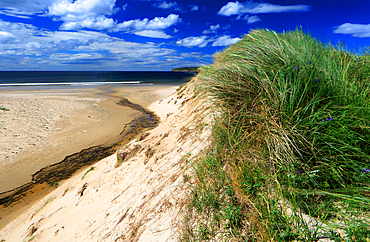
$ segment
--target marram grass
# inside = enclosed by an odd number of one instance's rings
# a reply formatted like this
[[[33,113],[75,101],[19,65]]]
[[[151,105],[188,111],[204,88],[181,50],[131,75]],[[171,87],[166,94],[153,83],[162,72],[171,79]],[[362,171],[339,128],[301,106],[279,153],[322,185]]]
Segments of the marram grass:
[[[254,30],[237,43],[220,53],[215,54],[215,63],[201,68],[199,76],[204,82],[213,98],[214,103],[221,113],[219,120],[213,129],[214,146],[211,158],[204,158],[195,167],[195,175],[199,186],[193,186],[192,191],[194,195],[193,206],[198,211],[207,211],[214,224],[215,218],[227,216],[220,210],[232,201],[238,214],[237,223],[227,220],[223,222],[230,226],[215,225],[218,233],[213,229],[203,240],[222,237],[220,233],[226,235],[227,240],[267,241],[273,239],[277,241],[289,241],[294,240],[313,241],[326,236],[337,241],[365,241],[369,237],[370,185],[370,70],[369,55],[365,52],[360,55],[348,52],[343,46],[336,46],[325,45],[300,30],[280,34],[267,30]],[[212,160],[217,161],[220,176],[226,172],[228,178],[223,179],[225,187],[230,190],[226,196],[206,182],[216,180],[215,171],[206,179]],[[306,214],[327,225],[324,230],[309,228],[302,218],[301,214]],[[200,227],[188,228],[188,233],[198,240],[205,232]],[[292,211],[289,215],[283,208],[282,203],[289,204]],[[210,197],[221,200],[210,204],[203,197]],[[236,200],[232,200],[229,196],[234,196]],[[203,222],[203,226],[211,227]]]

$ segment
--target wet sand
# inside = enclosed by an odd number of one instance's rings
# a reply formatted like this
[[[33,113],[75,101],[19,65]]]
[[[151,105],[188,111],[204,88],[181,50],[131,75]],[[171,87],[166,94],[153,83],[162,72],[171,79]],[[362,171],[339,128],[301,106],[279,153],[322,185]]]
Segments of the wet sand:
[[[13,189],[31,181],[31,176],[42,168],[46,166],[60,162],[67,156],[90,147],[108,143],[117,139],[126,124],[130,122],[141,113],[130,108],[116,105],[120,97],[125,97],[145,108],[153,102],[165,97],[171,92],[175,91],[177,87],[163,86],[142,86],[138,87],[116,87],[111,95],[101,95],[106,91],[92,88],[76,89],[57,89],[10,91],[0,91],[0,107],[10,111],[0,111],[0,176],[0,193]]]

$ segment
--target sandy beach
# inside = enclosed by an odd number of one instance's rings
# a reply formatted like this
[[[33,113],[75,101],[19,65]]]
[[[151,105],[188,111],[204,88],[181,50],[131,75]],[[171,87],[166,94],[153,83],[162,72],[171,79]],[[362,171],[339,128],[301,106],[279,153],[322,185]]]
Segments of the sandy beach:
[[[146,108],[149,104],[172,93],[177,88],[172,86],[144,86],[124,87],[115,87],[112,95],[102,94],[106,91],[95,88],[73,89],[50,89],[7,91],[0,91],[0,107],[8,109],[9,111],[0,110],[0,174],[2,178],[0,182],[0,192],[8,191],[31,181],[31,175],[45,166],[59,162],[65,157],[86,148],[107,143],[117,138],[124,126],[140,113],[127,107],[118,106],[115,102],[121,97],[126,97],[131,101],[141,105]]]
[[[194,81],[161,101],[155,101],[148,108],[156,113],[160,119],[159,125],[141,137],[132,140],[117,152],[121,154],[128,152],[129,154],[119,166],[116,153],[94,164],[94,169],[86,168],[78,172],[72,177],[60,183],[55,190],[35,203],[3,228],[0,225],[0,240],[11,241],[118,241],[177,241],[177,236],[181,227],[182,211],[189,192],[182,180],[191,176],[192,160],[207,147],[210,130],[207,125],[199,124],[211,124],[212,118],[205,102],[201,97],[197,97],[193,91],[198,82]],[[157,95],[164,94],[172,89],[161,89]]]

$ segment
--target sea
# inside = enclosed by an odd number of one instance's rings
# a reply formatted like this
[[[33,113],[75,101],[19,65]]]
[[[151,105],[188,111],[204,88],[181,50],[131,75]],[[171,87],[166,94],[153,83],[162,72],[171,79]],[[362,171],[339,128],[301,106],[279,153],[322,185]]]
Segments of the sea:
[[[180,85],[187,82],[197,74],[196,72],[183,72],[161,71],[0,71],[0,90],[27,89],[75,88],[90,87],[94,87],[108,85],[116,85],[141,86],[152,85]]]

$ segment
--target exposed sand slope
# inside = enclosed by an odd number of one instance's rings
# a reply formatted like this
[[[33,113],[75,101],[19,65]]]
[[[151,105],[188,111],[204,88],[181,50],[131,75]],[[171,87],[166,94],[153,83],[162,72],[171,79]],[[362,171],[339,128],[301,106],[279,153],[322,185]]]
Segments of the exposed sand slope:
[[[210,122],[211,117],[205,113],[206,107],[202,101],[194,99],[192,90],[196,84],[193,80],[184,88],[160,102],[153,103],[149,108],[155,111],[161,119],[160,125],[147,133],[151,133],[142,140],[130,142],[126,149],[138,148],[139,152],[134,156],[115,168],[117,160],[116,155],[108,157],[95,164],[93,169],[82,179],[84,171],[59,185],[59,188],[40,201],[10,224],[0,231],[0,240],[11,241],[21,241],[33,238],[33,241],[169,241],[176,240],[177,231],[176,222],[182,203],[186,199],[187,189],[181,185],[184,173],[190,166],[188,159],[197,155],[208,143],[208,138],[210,131],[206,128],[200,128],[199,122]]]

